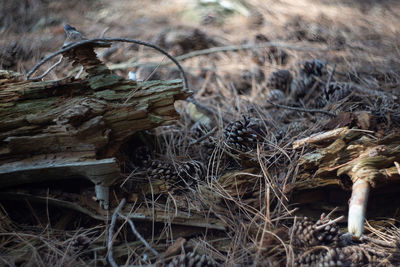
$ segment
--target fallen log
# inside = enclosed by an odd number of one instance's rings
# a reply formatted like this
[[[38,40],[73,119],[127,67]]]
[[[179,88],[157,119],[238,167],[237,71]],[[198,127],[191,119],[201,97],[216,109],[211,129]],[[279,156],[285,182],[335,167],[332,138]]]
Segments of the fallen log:
[[[121,178],[116,153],[122,144],[136,132],[153,128],[176,120],[179,116],[174,107],[174,101],[186,99],[191,93],[182,86],[182,80],[137,82],[115,75],[96,57],[95,48],[110,45],[102,41],[89,41],[79,46],[68,43],[64,45],[62,54],[76,65],[82,66],[86,74],[83,78],[76,79],[72,77],[49,81],[22,80],[14,72],[0,71],[0,188],[55,179],[88,178],[96,185],[96,197],[104,207],[108,209],[108,187]]]

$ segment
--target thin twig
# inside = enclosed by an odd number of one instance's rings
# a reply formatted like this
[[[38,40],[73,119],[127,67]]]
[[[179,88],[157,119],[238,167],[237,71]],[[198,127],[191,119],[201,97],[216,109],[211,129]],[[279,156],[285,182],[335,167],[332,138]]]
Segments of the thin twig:
[[[318,230],[323,229],[325,227],[335,223],[344,219],[344,216],[341,216],[333,220],[330,220],[326,223],[315,228]]]
[[[271,47],[285,48],[290,50],[305,51],[328,51],[332,49],[326,48],[318,48],[301,46],[291,45],[282,43],[268,42],[261,44],[256,44],[234,45],[228,46],[214,47],[206,49],[193,51],[176,57],[177,61],[182,61],[188,59],[199,56],[207,55],[215,53],[224,52],[228,52],[248,50],[254,50]],[[128,63],[124,62],[126,63],[121,63],[112,65],[109,67],[113,70],[118,69],[122,69],[130,67],[137,67],[145,65],[150,66],[156,65],[159,63]],[[165,66],[171,63],[167,62],[159,66]]]
[[[118,266],[113,257],[113,242],[114,230],[118,215],[119,211],[124,205],[126,201],[125,197],[124,199],[122,199],[120,203],[113,213],[110,225],[109,231],[107,249],[108,247],[108,254],[107,258],[109,262],[112,267],[118,267]]]
[[[323,48],[307,47],[303,45],[301,46],[287,44],[283,43],[271,42],[266,42],[262,44],[253,44],[235,45],[218,47],[214,47],[202,50],[193,51],[183,55],[176,57],[179,60],[183,60],[198,56],[221,52],[237,51],[246,50],[252,50],[266,48],[270,47],[285,48],[290,50],[305,51],[328,51],[332,49],[327,48]]]
[[[73,43],[51,54],[43,59],[38,63],[30,70],[26,76],[27,80],[37,79],[35,78],[30,78],[32,75],[39,67],[52,58],[58,55],[66,52],[76,47],[91,43],[100,42],[122,42],[133,43],[153,48],[166,56],[177,66],[181,74],[183,82],[184,90],[188,90],[188,81],[185,72],[180,64],[177,59],[171,55],[166,51],[156,45],[146,42],[133,39],[125,38],[95,38],[93,39],[85,40]]]
[[[75,75],[75,79],[78,79],[83,72],[84,70],[83,66],[81,66],[79,72]]]
[[[164,262],[164,260],[159,253],[148,244],[148,243],[141,235],[136,229],[134,223],[126,216],[118,212],[118,216],[119,216],[128,222],[130,226],[132,231],[140,241],[144,244],[146,248],[152,252],[163,264]]]
[[[101,38],[105,38],[104,37],[106,33],[110,28],[111,27],[107,27],[104,29],[103,30],[100,35],[99,37]]]
[[[287,106],[275,103],[270,100],[266,99],[267,102],[277,107],[286,109],[298,111],[302,112],[315,113],[320,113],[328,115],[332,117],[336,117],[336,114],[329,111],[317,109],[310,109],[295,107]]]
[[[35,78],[36,79],[42,79],[44,77],[52,70],[58,65],[60,64],[63,58],[63,56],[61,56],[59,60],[48,69],[41,75]]]
[[[197,139],[190,143],[189,142],[189,146],[191,146],[200,142],[204,140],[210,136],[214,133],[216,132],[217,128],[218,127],[214,127],[213,129],[203,136]]]
[[[338,210],[338,207],[336,207],[325,216],[326,218],[330,218],[331,215]]]

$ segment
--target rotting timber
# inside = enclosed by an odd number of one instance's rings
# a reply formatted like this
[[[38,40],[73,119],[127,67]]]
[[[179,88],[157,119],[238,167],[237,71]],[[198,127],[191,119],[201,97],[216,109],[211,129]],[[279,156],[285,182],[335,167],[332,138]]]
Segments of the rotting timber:
[[[286,188],[286,192],[296,191],[295,198],[291,201],[303,204],[317,203],[321,206],[330,202],[338,204],[349,198],[348,231],[357,237],[362,235],[364,228],[364,222],[368,200],[374,209],[367,209],[379,216],[388,216],[388,209],[392,209],[392,213],[397,213],[397,206],[389,207],[383,207],[377,198],[379,191],[385,195],[386,200],[390,200],[390,195],[399,194],[392,191],[399,185],[400,171],[397,164],[400,159],[400,134],[395,131],[385,137],[378,139],[371,135],[371,131],[346,127],[342,127],[293,142],[293,148],[298,148],[308,144],[313,145],[315,149],[301,156],[299,163],[299,172],[296,180]],[[348,195],[344,195],[343,190],[333,191],[325,190],[318,193],[318,188],[326,188],[330,186],[347,190],[352,189],[350,200]],[[374,189],[371,199],[369,197],[369,189]],[[391,203],[396,203],[396,195]]]
[[[183,88],[181,80],[137,82],[113,74],[96,56],[94,48],[109,45],[101,42],[90,42],[63,53],[73,64],[82,66],[86,74],[83,78],[77,79],[69,77],[60,80],[46,81],[22,81],[12,72],[0,71],[0,133],[1,137],[0,154],[0,188],[55,179],[85,178],[90,179],[96,186],[96,196],[104,207],[108,208],[108,187],[120,178],[120,170],[115,155],[122,143],[138,131],[149,129],[171,122],[178,118],[174,105],[174,101],[186,99],[191,93]]]

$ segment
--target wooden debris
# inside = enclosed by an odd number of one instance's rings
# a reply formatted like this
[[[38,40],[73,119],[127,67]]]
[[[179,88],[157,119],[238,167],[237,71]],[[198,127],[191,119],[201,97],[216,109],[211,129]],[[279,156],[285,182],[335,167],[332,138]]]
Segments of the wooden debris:
[[[179,117],[174,107],[174,101],[189,97],[190,92],[183,90],[181,80],[143,82],[139,83],[113,74],[104,64],[97,59],[94,48],[105,46],[100,42],[93,42],[72,48],[63,54],[75,64],[83,66],[87,75],[82,79],[67,78],[54,81],[18,81],[13,74],[2,72],[0,87],[0,187],[10,186],[47,180],[76,177],[86,177],[96,185],[97,198],[107,207],[108,199],[107,190],[101,187],[108,187],[120,178],[118,162],[115,156],[121,144],[138,131],[149,129],[171,122]]]
[[[370,187],[376,188],[395,181],[399,181],[400,176],[397,172],[395,161],[400,158],[400,134],[395,132],[381,139],[377,140],[368,134],[369,131],[351,129],[344,127],[323,133],[300,140],[294,142],[293,147],[299,147],[305,144],[312,144],[330,141],[325,147],[317,148],[313,151],[305,154],[300,158],[299,165],[299,173],[296,181],[286,188],[286,191],[296,190],[313,189],[330,185],[338,185],[345,189],[346,187],[338,177],[346,174],[350,178],[353,183],[353,192],[350,202],[348,223],[349,225],[349,232],[359,238],[363,231],[363,227],[368,196]]]
[[[342,136],[348,133],[350,128],[346,127],[342,127],[342,128],[335,129],[327,132],[321,133],[316,134],[293,142],[293,149],[296,149],[301,147],[307,144],[316,144],[332,140]]]

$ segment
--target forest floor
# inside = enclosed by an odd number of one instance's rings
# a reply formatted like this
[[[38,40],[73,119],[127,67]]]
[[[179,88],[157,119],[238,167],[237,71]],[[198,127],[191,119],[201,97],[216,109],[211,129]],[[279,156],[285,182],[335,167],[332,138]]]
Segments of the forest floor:
[[[181,119],[175,123],[135,135],[122,146],[117,156],[125,179],[112,188],[109,218],[122,199],[126,199],[125,211],[138,214],[135,227],[147,242],[141,242],[125,220],[119,221],[113,230],[115,234],[112,245],[113,257],[119,265],[127,266],[169,263],[176,267],[180,261],[187,266],[197,262],[204,266],[400,266],[400,237],[398,201],[400,166],[396,165],[398,172],[390,182],[372,181],[373,188],[370,195],[364,234],[361,238],[348,239],[346,220],[334,220],[347,214],[353,179],[349,173],[318,172],[319,165],[310,167],[304,158],[321,149],[328,149],[334,140],[297,147],[292,146],[297,141],[315,134],[343,127],[359,129],[358,144],[385,144],[385,138],[398,135],[400,128],[400,5],[399,1],[295,0],[198,1],[192,0],[145,1],[129,0],[77,0],[65,1],[25,0],[5,2],[0,13],[0,68],[25,74],[42,58],[60,49],[65,39],[63,24],[70,24],[89,37],[124,37],[155,43],[176,57],[185,69],[194,98],[206,108],[202,109],[186,101],[175,103]],[[0,194],[0,266],[108,266],[110,221],[99,218],[92,184],[82,180],[3,189]],[[99,57],[117,74],[124,77],[134,75],[138,80],[157,79],[180,79],[179,72],[165,57],[148,48],[119,44],[99,52]],[[63,62],[44,78],[54,80],[77,73],[73,67]],[[66,201],[69,206],[40,202],[36,196]],[[398,153],[383,172],[400,161]],[[356,144],[346,136],[339,136],[350,146]],[[396,150],[400,145],[397,138],[391,144]],[[42,71],[50,67],[55,61],[44,64]]]

